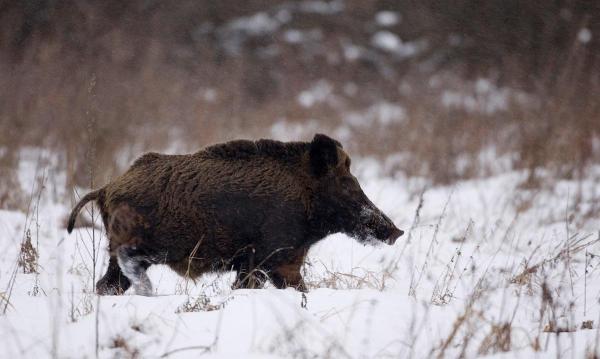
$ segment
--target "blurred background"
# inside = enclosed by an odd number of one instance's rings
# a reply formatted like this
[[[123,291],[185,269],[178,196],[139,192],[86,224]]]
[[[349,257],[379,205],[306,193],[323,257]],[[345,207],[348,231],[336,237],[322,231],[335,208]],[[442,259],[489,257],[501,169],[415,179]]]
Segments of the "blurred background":
[[[549,1],[490,0],[486,1],[450,0],[365,1],[361,0],[306,1],[110,0],[103,1],[1,0],[0,9],[0,208],[12,208],[23,201],[18,192],[18,166],[25,150],[43,147],[57,158],[52,168],[67,174],[66,186],[100,186],[125,169],[130,161],[145,151],[192,152],[206,145],[235,138],[274,138],[282,140],[309,140],[317,130],[338,138],[355,157],[378,159],[387,174],[420,177],[434,186],[514,170],[528,171],[527,180],[521,185],[531,188],[542,185],[540,178],[582,178],[600,155],[600,2],[580,0]]]

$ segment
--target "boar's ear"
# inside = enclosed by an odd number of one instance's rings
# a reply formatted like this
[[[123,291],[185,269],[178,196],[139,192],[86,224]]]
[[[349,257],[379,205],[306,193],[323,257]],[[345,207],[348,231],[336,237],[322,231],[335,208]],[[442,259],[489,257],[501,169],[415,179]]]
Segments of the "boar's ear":
[[[338,142],[327,136],[322,134],[316,134],[311,143],[309,153],[311,169],[314,175],[318,177],[322,176],[328,172],[332,168],[336,166],[338,162],[338,148],[339,142]]]

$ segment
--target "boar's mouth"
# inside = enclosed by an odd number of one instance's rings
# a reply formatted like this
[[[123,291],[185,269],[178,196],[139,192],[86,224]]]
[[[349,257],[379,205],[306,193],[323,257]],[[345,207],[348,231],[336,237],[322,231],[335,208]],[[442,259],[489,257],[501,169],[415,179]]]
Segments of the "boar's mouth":
[[[397,228],[393,228],[392,232],[388,238],[384,240],[385,243],[389,245],[393,245],[399,237],[403,235],[404,233],[405,232]]]
[[[365,244],[377,244],[381,242],[385,243],[392,246],[401,235],[405,232],[397,228],[387,216],[377,209],[369,208],[367,207],[362,209],[360,215],[361,221],[353,236]]]
[[[390,235],[384,238],[380,238],[374,235],[372,231],[369,230],[365,231],[355,232],[350,235],[355,238],[360,242],[366,245],[379,245],[380,243],[384,243],[388,245],[393,245],[399,237],[405,233],[402,230],[395,228]]]

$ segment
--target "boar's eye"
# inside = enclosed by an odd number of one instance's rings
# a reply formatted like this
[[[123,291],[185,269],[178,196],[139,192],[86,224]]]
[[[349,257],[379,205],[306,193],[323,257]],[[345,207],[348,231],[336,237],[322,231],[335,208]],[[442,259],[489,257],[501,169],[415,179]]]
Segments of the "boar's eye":
[[[345,163],[346,168],[349,169],[351,164],[351,161],[349,157],[347,157]]]

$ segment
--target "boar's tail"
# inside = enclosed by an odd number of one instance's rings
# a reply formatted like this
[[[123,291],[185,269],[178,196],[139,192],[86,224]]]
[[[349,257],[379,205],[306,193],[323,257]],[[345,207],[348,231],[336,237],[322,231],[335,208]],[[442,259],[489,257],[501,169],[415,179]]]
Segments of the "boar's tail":
[[[76,219],[78,214],[86,203],[90,201],[98,199],[100,194],[103,189],[98,189],[87,194],[79,201],[73,209],[69,217],[67,229],[68,233],[71,233],[74,227]]]

